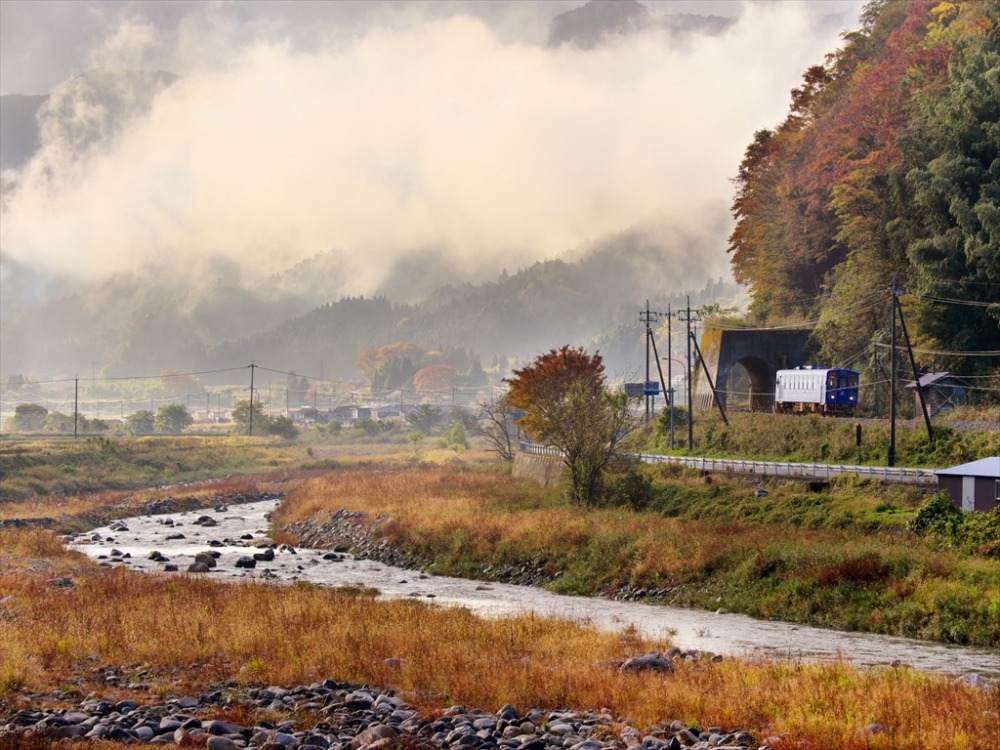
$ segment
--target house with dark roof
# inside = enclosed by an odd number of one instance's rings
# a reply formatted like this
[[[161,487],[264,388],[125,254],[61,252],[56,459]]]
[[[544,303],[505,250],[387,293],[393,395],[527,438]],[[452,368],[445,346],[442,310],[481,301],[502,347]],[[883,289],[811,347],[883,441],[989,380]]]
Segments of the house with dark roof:
[[[994,510],[1000,503],[1000,457],[989,457],[936,472],[939,488],[948,494],[954,503],[965,512]]]
[[[967,393],[970,383],[964,379],[946,372],[932,372],[919,377],[919,383],[926,400],[928,413],[931,417],[942,411],[946,411],[956,406],[966,405]],[[917,381],[911,381],[903,386],[914,391],[914,406],[917,416],[921,413],[919,393],[917,391]]]

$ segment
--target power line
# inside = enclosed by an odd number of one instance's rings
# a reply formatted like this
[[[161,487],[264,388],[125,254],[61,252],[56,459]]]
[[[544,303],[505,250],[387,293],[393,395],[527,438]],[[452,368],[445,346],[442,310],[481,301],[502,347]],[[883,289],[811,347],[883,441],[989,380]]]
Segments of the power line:
[[[718,330],[749,331],[765,331],[794,330],[802,328],[814,327],[822,321],[822,317],[782,325],[755,327],[719,324],[713,324],[712,327]],[[882,301],[881,297],[873,294],[836,311],[838,315],[856,314],[877,307]]]
[[[986,302],[982,301],[965,300],[929,295],[914,294],[910,296],[926,301],[963,306],[978,307],[987,307],[996,306],[997,303]]]
[[[948,351],[936,350],[918,349],[914,348],[912,352],[923,354],[930,354],[944,356],[971,357],[1000,357],[1000,350],[975,352]],[[875,346],[882,348],[893,348],[890,344],[875,342]],[[905,349],[905,347],[896,346],[897,350]]]

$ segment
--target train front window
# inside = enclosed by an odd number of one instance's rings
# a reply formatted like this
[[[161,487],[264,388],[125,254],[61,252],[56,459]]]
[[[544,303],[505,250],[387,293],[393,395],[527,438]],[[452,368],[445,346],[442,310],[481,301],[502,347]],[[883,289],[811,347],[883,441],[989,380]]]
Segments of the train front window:
[[[834,372],[829,372],[827,380],[827,385],[828,389],[833,389],[837,388],[837,374]]]

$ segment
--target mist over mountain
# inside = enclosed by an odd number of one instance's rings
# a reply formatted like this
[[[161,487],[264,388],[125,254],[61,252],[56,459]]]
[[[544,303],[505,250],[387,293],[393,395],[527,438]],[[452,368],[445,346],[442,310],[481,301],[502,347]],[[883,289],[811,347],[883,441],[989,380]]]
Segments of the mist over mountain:
[[[732,19],[719,16],[684,13],[659,14],[637,0],[617,0],[613,2],[591,0],[584,5],[558,15],[551,22],[548,43],[551,48],[567,43],[582,49],[592,49],[605,42],[648,31],[664,31],[679,37],[692,34],[719,34],[733,23]]]
[[[695,306],[736,296],[736,285],[708,277],[693,259],[702,249],[703,237],[676,235],[670,248],[659,244],[660,231],[635,227],[576,250],[576,259],[542,261],[482,283],[460,282],[426,290],[419,300],[404,302],[382,294],[366,297],[344,295],[350,280],[343,275],[343,254],[333,250],[319,254],[261,282],[240,281],[237,269],[218,268],[215,278],[194,286],[186,279],[123,274],[83,287],[65,282],[52,283],[40,297],[28,298],[38,279],[19,286],[17,272],[5,286],[1,349],[7,362],[15,362],[18,374],[70,374],[93,366],[108,378],[158,373],[168,369],[194,371],[239,366],[253,360],[280,369],[317,374],[322,360],[327,376],[357,378],[356,359],[362,349],[407,340],[428,348],[463,348],[487,363],[497,355],[520,360],[561,344],[598,346],[609,355],[609,368],[623,372],[633,367],[642,332],[637,315],[646,300],[679,305],[685,293],[694,294]]]
[[[44,96],[0,96],[3,154],[0,235],[0,380],[13,373],[43,377],[93,369],[108,375],[144,374],[274,358],[277,366],[352,375],[359,349],[399,340],[519,358],[555,346],[628,338],[643,300],[713,289],[729,274],[725,251],[733,174],[753,130],[776,117],[804,65],[823,53],[843,27],[803,5],[749,3],[727,18],[678,14],[637,3],[492,3],[240,4],[110,3],[86,0],[77,46],[39,44],[78,55],[70,60],[44,59],[46,70],[60,61],[73,72]],[[4,92],[11,91],[12,54],[21,66],[32,57],[25,34],[4,37]],[[30,20],[32,5],[22,5],[20,23]]]
[[[463,348],[487,364],[498,355],[521,362],[564,343],[603,351],[610,372],[621,374],[638,372],[644,332],[637,315],[648,297],[656,309],[681,306],[689,293],[695,306],[734,299],[738,290],[734,282],[707,278],[692,263],[663,262],[663,249],[650,244],[638,231],[630,231],[606,240],[577,261],[555,260],[539,262],[510,274],[505,269],[493,282],[441,286],[423,302],[401,305],[386,297],[345,297],[250,337],[224,343],[212,348],[207,356],[212,367],[229,367],[255,359],[280,369],[317,374],[320,370],[347,378],[357,378],[356,357],[364,349],[400,341],[413,342],[427,349]]]

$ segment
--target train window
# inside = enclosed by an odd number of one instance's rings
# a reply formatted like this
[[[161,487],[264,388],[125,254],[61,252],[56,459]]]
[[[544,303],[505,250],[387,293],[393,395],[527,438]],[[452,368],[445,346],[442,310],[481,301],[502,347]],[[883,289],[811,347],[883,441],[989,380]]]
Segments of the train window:
[[[833,389],[837,388],[837,373],[832,371],[828,374],[827,383],[827,387]]]

